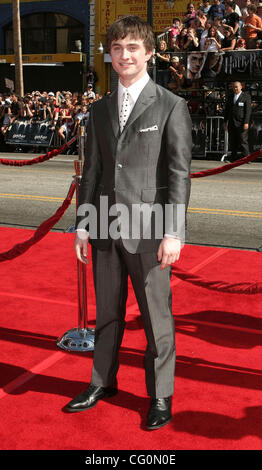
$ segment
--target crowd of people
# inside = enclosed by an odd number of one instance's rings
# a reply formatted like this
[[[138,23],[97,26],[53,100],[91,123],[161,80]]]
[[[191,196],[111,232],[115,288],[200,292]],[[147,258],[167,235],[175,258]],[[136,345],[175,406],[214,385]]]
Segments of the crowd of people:
[[[182,20],[174,17],[172,26],[167,28],[169,39],[166,45],[168,50],[180,52],[196,50],[205,51],[232,50],[241,48],[244,49],[250,49],[261,48],[262,30],[262,3],[249,0],[245,0],[245,7],[240,10],[236,2],[229,0],[213,0],[213,4],[208,0],[204,0],[202,5],[196,10],[193,3],[188,3],[187,10]],[[230,45],[228,38],[230,37]]]
[[[221,52],[233,50],[262,49],[262,4],[257,0],[245,0],[245,5],[241,10],[235,1],[227,0],[204,0],[197,10],[193,3],[188,3],[183,19],[173,18],[173,24],[164,30],[166,40],[162,39],[157,43],[155,57],[157,83],[169,89],[175,93],[187,88],[199,88],[200,85],[192,86],[192,82],[200,77],[200,72],[205,79],[216,76],[221,66]],[[75,136],[82,120],[86,123],[88,122],[90,108],[93,102],[103,97],[94,91],[97,78],[94,68],[89,67],[87,91],[83,93],[67,91],[47,92],[34,91],[26,94],[22,98],[13,93],[0,94],[0,139],[2,144],[8,140],[8,133],[14,121],[25,120],[31,123],[39,121],[47,123],[53,132],[54,136],[53,143],[56,147]],[[188,53],[186,60],[181,60],[181,53]],[[39,149],[27,147],[29,152]],[[200,100],[196,100],[198,104],[202,106]],[[189,107],[192,100],[187,100]]]
[[[241,51],[253,49],[262,49],[262,4],[256,0],[245,0],[245,5],[241,10],[235,1],[227,0],[214,0],[212,5],[210,0],[204,0],[199,8],[195,9],[194,3],[187,4],[187,10],[182,20],[178,18],[173,18],[173,24],[165,30],[165,38],[160,39],[157,46],[157,51],[155,55],[157,74],[157,82],[163,86],[171,89],[175,91],[179,90],[185,81],[185,70],[187,65],[178,59],[180,53],[203,53],[212,52],[209,57],[215,59],[223,52],[236,50]],[[217,65],[219,68],[219,60],[217,60]]]
[[[0,119],[1,139],[3,144],[8,138],[8,133],[14,121],[20,120],[31,122],[38,122],[36,121],[46,122],[54,132],[58,145],[62,144],[70,138],[77,134],[78,127],[83,120],[86,125],[89,118],[89,111],[94,101],[101,99],[101,96],[93,91],[93,86],[89,84],[86,92],[82,93],[67,91],[47,92],[33,91],[30,93],[26,93],[24,97],[20,97],[13,93],[8,93],[0,94]],[[27,151],[33,151],[29,147]]]

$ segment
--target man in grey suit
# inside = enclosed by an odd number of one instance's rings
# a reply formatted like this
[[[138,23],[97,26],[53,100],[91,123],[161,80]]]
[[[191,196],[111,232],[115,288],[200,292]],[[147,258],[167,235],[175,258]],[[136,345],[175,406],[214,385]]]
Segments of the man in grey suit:
[[[115,21],[108,31],[107,38],[113,66],[119,77],[118,89],[94,104],[92,108],[87,135],[87,150],[80,189],[75,250],[79,261],[87,262],[87,238],[92,246],[93,273],[96,295],[97,311],[94,356],[91,383],[88,388],[69,403],[66,408],[71,412],[86,410],[96,405],[99,400],[117,394],[116,376],[119,367],[118,354],[124,331],[128,286],[127,281],[130,276],[141,313],[147,341],[145,356],[145,371],[147,391],[151,399],[146,425],[147,429],[158,429],[171,421],[171,400],[174,388],[175,352],[174,328],[170,282],[171,264],[178,260],[184,238],[185,214],[190,195],[191,122],[185,100],[174,95],[152,81],[147,74],[147,66],[155,45],[154,35],[150,26],[137,16],[127,16]],[[90,217],[90,213],[97,215],[98,227]]]

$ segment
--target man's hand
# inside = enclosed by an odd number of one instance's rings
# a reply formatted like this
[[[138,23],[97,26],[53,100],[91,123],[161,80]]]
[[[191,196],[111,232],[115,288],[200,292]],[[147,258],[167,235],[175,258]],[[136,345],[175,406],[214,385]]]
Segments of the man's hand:
[[[88,237],[79,236],[79,235],[76,231],[76,235],[74,245],[74,249],[78,260],[83,263],[86,264],[90,263],[89,262],[88,257],[88,245],[87,247],[88,241]]]
[[[178,260],[180,256],[181,246],[181,242],[179,239],[173,238],[164,237],[162,240],[158,250],[157,257],[158,255],[158,261],[162,263],[161,264],[160,269],[162,270],[169,266],[173,263]]]
[[[246,122],[243,127],[245,129],[243,130],[248,130],[249,126],[248,122],[247,124]]]

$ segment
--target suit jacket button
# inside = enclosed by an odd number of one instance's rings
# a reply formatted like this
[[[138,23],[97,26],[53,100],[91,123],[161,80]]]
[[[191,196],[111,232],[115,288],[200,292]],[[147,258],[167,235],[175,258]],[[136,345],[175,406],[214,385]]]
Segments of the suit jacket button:
[[[118,165],[117,163],[117,166],[120,170],[123,166],[123,165],[119,163]]]

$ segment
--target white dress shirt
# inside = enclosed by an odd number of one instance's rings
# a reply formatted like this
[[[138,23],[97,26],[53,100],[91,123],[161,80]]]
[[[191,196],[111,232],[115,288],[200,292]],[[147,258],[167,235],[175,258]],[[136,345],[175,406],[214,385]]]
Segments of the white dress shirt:
[[[119,116],[121,110],[123,99],[123,95],[124,91],[128,91],[130,104],[129,115],[130,115],[133,108],[140,94],[145,86],[148,82],[150,78],[148,74],[149,73],[145,73],[142,78],[135,82],[134,84],[127,88],[125,88],[122,84],[120,80],[118,82],[118,104]]]
[[[241,93],[243,92],[241,91],[240,93],[236,94],[234,94],[234,105],[238,99],[239,98]]]

